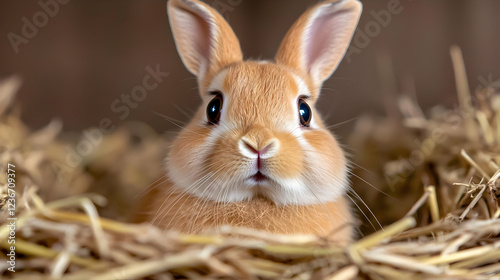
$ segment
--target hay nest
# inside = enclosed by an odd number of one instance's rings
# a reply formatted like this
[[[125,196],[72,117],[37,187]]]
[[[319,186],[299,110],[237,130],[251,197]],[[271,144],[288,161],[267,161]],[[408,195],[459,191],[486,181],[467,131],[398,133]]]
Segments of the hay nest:
[[[475,95],[478,99],[472,103],[465,80],[465,71],[461,65],[461,59],[455,56],[454,60],[461,107],[453,109],[437,108],[426,118],[412,98],[403,96],[399,103],[403,117],[399,120],[364,118],[358,122],[351,146],[359,150],[358,164],[376,172],[369,181],[381,189],[363,188],[361,195],[373,209],[381,222],[392,224],[363,238],[346,248],[336,248],[331,240],[314,236],[280,236],[246,229],[222,228],[230,237],[208,233],[204,235],[184,235],[173,232],[164,232],[148,225],[127,224],[119,220],[127,215],[139,186],[147,186],[160,172],[166,139],[142,124],[128,125],[102,137],[100,142],[74,164],[68,164],[68,153],[82,141],[82,136],[59,135],[61,124],[56,121],[37,132],[31,133],[20,120],[18,108],[12,102],[20,83],[15,77],[0,82],[0,176],[1,190],[0,245],[2,249],[0,267],[2,277],[16,279],[152,279],[193,278],[226,279],[372,279],[463,279],[500,277],[500,212],[498,196],[500,192],[500,96],[490,87],[481,88]],[[359,169],[358,176],[371,177]],[[14,251],[15,263],[9,262]]]

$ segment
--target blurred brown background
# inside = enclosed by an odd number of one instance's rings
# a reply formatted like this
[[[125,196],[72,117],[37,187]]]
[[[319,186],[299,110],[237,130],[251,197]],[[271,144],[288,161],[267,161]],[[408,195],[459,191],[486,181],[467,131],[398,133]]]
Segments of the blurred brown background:
[[[177,129],[155,112],[184,121],[188,119],[186,115],[197,107],[199,100],[196,88],[196,81],[183,66],[176,52],[165,9],[165,0],[137,0],[105,1],[63,0],[55,7],[56,0],[26,1],[0,0],[0,77],[18,73],[25,81],[18,98],[23,110],[23,118],[33,128],[41,127],[54,118],[62,119],[66,130],[78,130],[97,125],[102,118],[109,118],[119,125],[119,115],[111,110],[111,104],[123,94],[129,94],[134,86],[141,85],[147,66],[158,67],[170,75],[139,104],[125,120],[147,122],[159,132]],[[490,0],[477,1],[387,0],[381,1],[364,1],[364,12],[359,25],[370,41],[359,39],[354,45],[360,49],[343,62],[330,80],[326,82],[320,109],[329,117],[329,124],[341,123],[369,112],[384,112],[384,98],[392,91],[409,91],[414,80],[419,102],[426,108],[436,104],[451,105],[455,103],[455,88],[449,50],[450,45],[457,43],[463,50],[471,87],[478,85],[478,76],[500,78],[500,54],[498,50],[500,45],[500,1]],[[246,57],[272,59],[284,34],[294,21],[305,9],[318,1],[262,0],[206,0],[221,10],[239,37]],[[382,82],[380,69],[391,65],[391,59],[396,78],[395,83]],[[374,17],[374,13],[387,15],[388,5],[396,5],[399,12],[381,25]],[[31,38],[23,37],[24,16],[37,30],[24,30]],[[351,123],[335,129],[340,136],[348,134]],[[52,15],[48,15],[41,6],[47,6]]]

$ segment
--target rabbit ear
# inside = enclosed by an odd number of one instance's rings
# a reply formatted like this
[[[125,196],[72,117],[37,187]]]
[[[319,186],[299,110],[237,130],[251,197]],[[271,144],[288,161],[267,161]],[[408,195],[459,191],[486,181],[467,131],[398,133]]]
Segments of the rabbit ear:
[[[170,23],[177,49],[184,64],[190,72],[197,76],[201,80],[209,73],[213,73],[230,64],[242,60],[242,54],[239,42],[230,26],[218,12],[206,4],[196,0],[170,0],[168,3],[168,11]]]
[[[276,57],[277,62],[288,66],[310,76],[315,86],[320,87],[324,80],[331,76],[344,56],[354,33],[362,11],[362,4],[356,0],[329,0],[320,3],[314,6],[302,15],[294,24],[288,32],[281,45]]]

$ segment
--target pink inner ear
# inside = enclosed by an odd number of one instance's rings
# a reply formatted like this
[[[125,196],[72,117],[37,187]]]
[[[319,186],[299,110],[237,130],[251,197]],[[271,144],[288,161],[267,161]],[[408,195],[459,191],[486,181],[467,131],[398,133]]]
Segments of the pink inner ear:
[[[328,70],[324,67],[331,68],[332,72],[338,63],[342,57],[343,52],[345,52],[344,47],[343,40],[349,40],[350,38],[349,30],[346,30],[347,22],[352,21],[352,16],[346,11],[339,11],[339,12],[322,15],[314,19],[308,27],[304,43],[305,45],[305,63],[309,73],[314,72]]]
[[[195,23],[190,26],[184,27],[188,30],[191,30],[194,41],[195,47],[201,57],[207,60],[206,62],[208,63],[210,54],[211,46],[210,44],[211,40],[210,27],[208,23],[204,19],[199,16],[195,16]]]
[[[187,64],[188,67],[196,76],[207,69],[202,69],[209,64],[211,49],[211,42],[210,25],[202,16],[191,11],[179,9],[173,11],[176,27],[179,37],[177,38],[178,48],[181,55]]]

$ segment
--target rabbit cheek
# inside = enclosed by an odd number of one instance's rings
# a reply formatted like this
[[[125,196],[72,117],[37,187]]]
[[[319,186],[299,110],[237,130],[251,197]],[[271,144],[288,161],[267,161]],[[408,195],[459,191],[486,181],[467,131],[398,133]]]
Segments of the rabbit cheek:
[[[315,171],[318,181],[326,181],[336,186],[336,190],[338,193],[338,189],[345,190],[347,183],[347,169],[345,156],[342,150],[339,146],[333,135],[326,131],[320,130],[315,130],[304,133],[305,140],[309,143],[311,151],[306,151],[306,154],[309,154],[308,158],[316,159],[314,164],[311,161],[311,165],[319,165],[319,168],[312,167]]]
[[[288,133],[276,133],[276,138],[280,140],[281,147],[278,154],[274,157],[270,159],[267,165],[271,174],[284,179],[294,179],[299,178],[302,173],[304,169],[304,154],[302,149],[299,143],[296,138],[292,135]]]
[[[304,133],[304,137],[309,144],[315,149],[317,154],[321,155],[324,159],[331,163],[334,163],[332,167],[336,169],[341,166],[345,164],[345,160],[344,153],[338,145],[336,139],[329,133],[325,131],[319,130],[307,131],[309,132]]]
[[[232,133],[228,133],[217,139],[207,157],[206,163],[206,167],[209,172],[215,173],[219,173],[221,179],[227,182],[237,180],[235,175],[240,166],[245,163],[241,159],[241,158],[238,154],[238,149],[236,143],[237,136]]]
[[[188,126],[188,128],[182,131],[174,141],[170,150],[167,162],[167,168],[168,174],[177,187],[184,189],[188,188],[202,176],[203,165],[203,161],[200,159],[210,147],[207,143],[207,139],[210,133],[210,129],[197,126]]]

